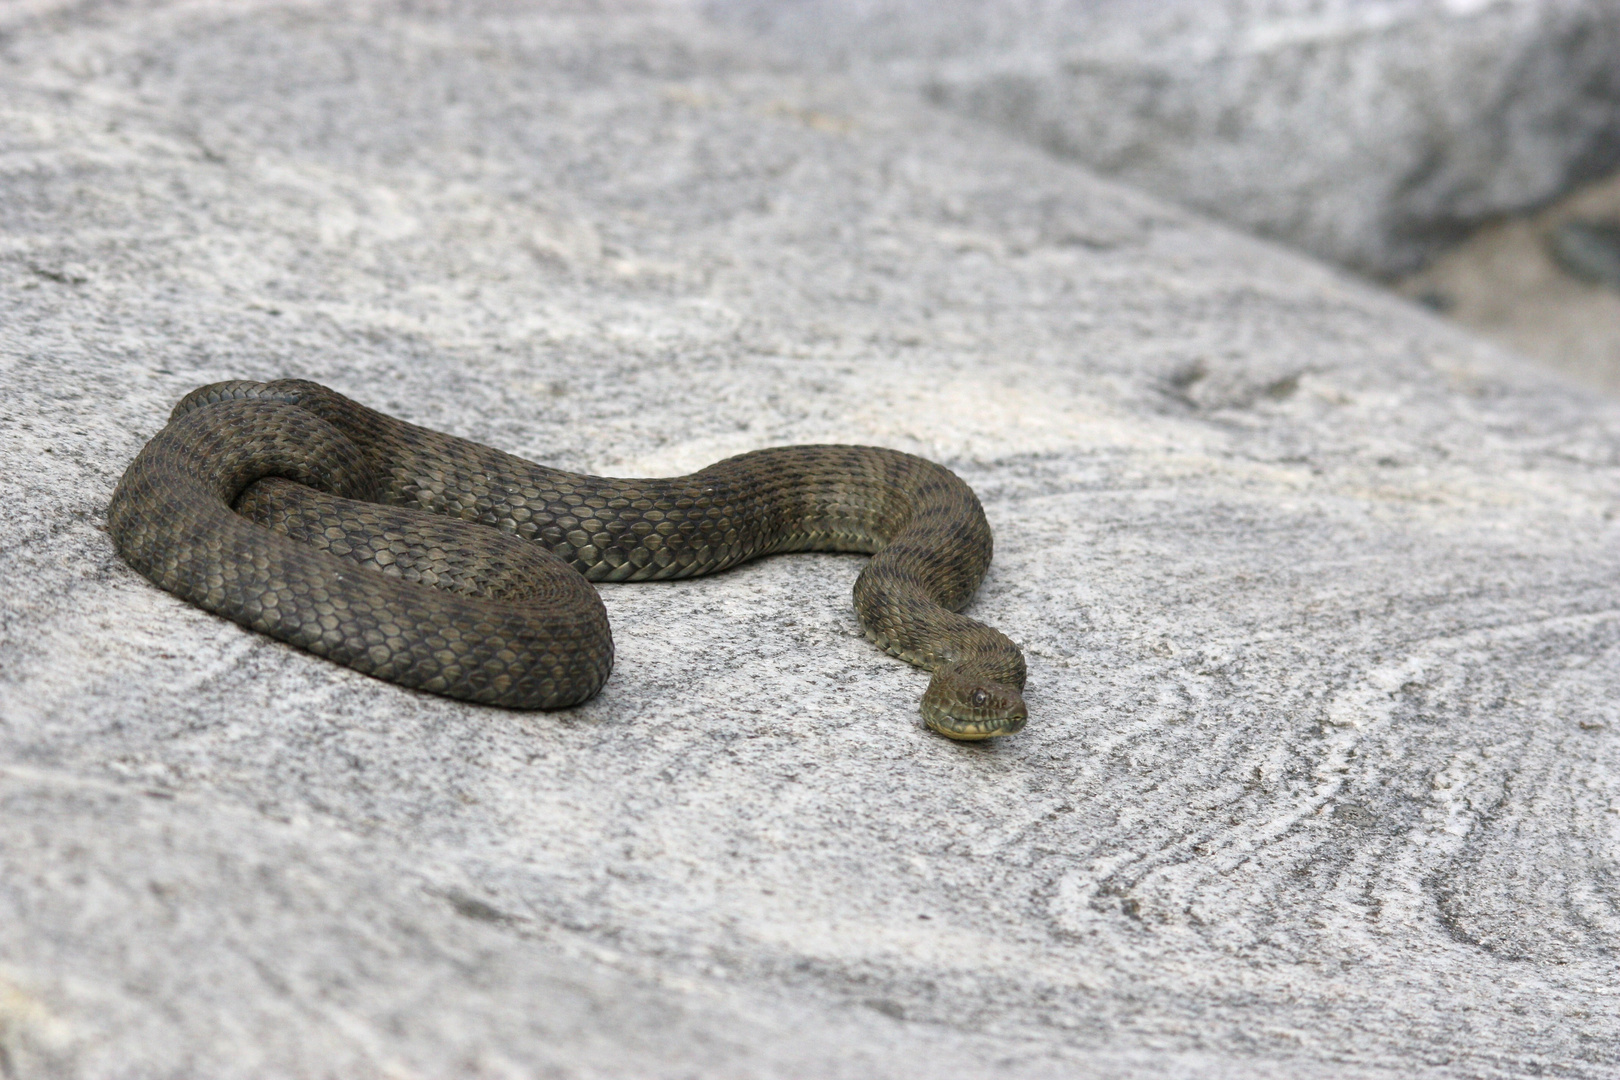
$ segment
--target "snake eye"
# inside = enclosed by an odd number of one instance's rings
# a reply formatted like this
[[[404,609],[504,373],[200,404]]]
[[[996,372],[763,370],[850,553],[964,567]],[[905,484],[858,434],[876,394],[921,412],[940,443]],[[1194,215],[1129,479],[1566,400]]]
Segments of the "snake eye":
[[[982,708],[989,702],[989,694],[984,688],[976,688],[972,693],[970,697],[971,704],[976,708]]]

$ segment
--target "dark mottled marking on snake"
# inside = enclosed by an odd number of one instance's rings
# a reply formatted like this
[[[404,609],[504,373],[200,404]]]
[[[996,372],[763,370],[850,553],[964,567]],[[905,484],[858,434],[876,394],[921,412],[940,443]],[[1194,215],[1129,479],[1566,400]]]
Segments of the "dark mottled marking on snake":
[[[1026,722],[1024,656],[1005,635],[958,613],[979,586],[991,560],[992,536],[976,495],[956,474],[922,458],[888,449],[837,445],[779,447],[745,453],[681,478],[625,479],[570,474],[383,415],[313,382],[218,383],[191,392],[125,472],[108,509],[110,531],[120,556],[155,584],[200,607],[369,675],[454,698],[516,708],[562,708],[596,695],[613,665],[613,644],[605,610],[590,581],[659,581],[713,573],[759,556],[798,550],[871,553],[854,587],[855,608],[868,638],[889,653],[934,673],[920,706],[928,727],[954,738],[975,739],[1017,732]]]

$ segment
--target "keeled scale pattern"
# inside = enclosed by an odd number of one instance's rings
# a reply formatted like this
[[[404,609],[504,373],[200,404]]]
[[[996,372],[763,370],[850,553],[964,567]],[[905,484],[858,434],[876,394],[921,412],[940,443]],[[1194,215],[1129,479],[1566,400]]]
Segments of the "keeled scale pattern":
[[[577,704],[598,692],[612,664],[612,644],[604,609],[587,580],[662,580],[711,573],[764,554],[807,550],[875,553],[854,588],[857,611],[870,639],[894,655],[936,672],[922,706],[929,726],[960,739],[1010,733],[1023,727],[1024,661],[1017,647],[997,631],[956,613],[979,585],[991,559],[992,538],[976,495],[951,471],[910,454],[859,446],[791,446],[742,454],[687,476],[662,479],[601,478],[567,473],[383,415],[313,382],[217,383],[188,395],[124,475],[108,512],[119,554],[154,582],[199,606],[377,677],[458,698],[516,707],[549,708]]]

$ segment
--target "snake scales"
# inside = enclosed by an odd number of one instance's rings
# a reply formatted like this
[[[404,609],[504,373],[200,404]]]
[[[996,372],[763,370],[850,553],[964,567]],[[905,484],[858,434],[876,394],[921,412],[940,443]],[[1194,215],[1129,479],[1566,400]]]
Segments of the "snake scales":
[[[979,500],[960,478],[933,462],[892,450],[855,446],[788,446],[741,454],[684,477],[651,480],[592,477],[547,468],[478,444],[395,420],[310,381],[213,383],[188,394],[122,477],[109,507],[109,530],[121,556],[154,583],[198,606],[367,674],[449,697],[519,708],[566,708],[596,695],[612,667],[613,646],[605,609],[589,581],[645,581],[705,575],[769,553],[812,550],[873,553],[854,586],[855,607],[868,637],[884,650],[934,673],[920,706],[928,727],[957,739],[1013,734],[1025,724],[1025,664],[1020,650],[1000,632],[956,613],[976,590],[991,560],[992,540]]]

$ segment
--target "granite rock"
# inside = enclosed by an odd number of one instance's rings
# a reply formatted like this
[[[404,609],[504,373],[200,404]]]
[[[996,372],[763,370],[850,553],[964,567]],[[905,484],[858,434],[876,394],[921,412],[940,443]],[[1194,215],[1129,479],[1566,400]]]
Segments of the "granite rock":
[[[1611,1077],[1620,1063],[1620,723],[1620,408],[1538,375],[1412,305],[876,84],[789,69],[683,7],[573,4],[395,5],[311,2],[31,5],[0,14],[0,655],[0,1074],[9,1077],[1374,1077]],[[344,670],[186,606],[121,564],[105,536],[104,507],[120,472],[185,391],[213,379],[312,377],[390,413],[564,467],[624,475],[673,474],[755,446],[820,440],[885,444],[945,461],[978,489],[997,534],[997,561],[970,611],[1022,643],[1030,660],[1030,727],[993,745],[957,745],[923,730],[915,707],[927,677],[866,644],[848,602],[858,556],[783,556],[702,581],[605,588],[619,664],[599,698],[559,714],[508,713],[413,693]]]
[[[1146,5],[1136,0],[949,0],[710,0],[715,18],[762,32],[798,65],[857,70],[861,76],[925,93],[941,105],[988,120],[1114,177],[1381,278],[1407,273],[1484,221],[1540,205],[1620,162],[1620,7],[1607,0],[1169,0]]]

